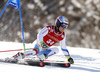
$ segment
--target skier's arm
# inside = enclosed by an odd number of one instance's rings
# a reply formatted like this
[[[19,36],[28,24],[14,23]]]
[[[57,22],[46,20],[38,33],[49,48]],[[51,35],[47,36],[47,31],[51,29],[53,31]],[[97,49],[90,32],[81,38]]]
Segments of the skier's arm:
[[[43,41],[43,37],[48,33],[48,29],[49,28],[45,27],[38,33],[37,38],[39,44],[41,41]]]
[[[66,47],[66,36],[61,42],[61,48],[66,58],[68,59],[69,63],[73,64],[74,62],[74,61],[70,56],[69,52]]]
[[[69,56],[70,55],[69,52],[66,47],[66,35],[63,40],[61,42],[60,41],[61,49],[63,52],[65,56]]]
[[[38,34],[37,36],[38,44],[41,45],[42,49],[44,49],[48,48],[48,47],[43,40],[43,38],[47,33],[48,35],[48,28],[46,27],[44,27]]]

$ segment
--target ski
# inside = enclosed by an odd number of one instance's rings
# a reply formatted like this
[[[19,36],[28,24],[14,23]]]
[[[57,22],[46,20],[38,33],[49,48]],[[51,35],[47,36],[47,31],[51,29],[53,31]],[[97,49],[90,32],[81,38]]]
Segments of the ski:
[[[63,61],[49,60],[45,60],[41,61],[43,60],[39,61],[34,61],[29,59],[15,60],[11,60],[8,58],[4,59],[0,59],[0,62],[11,63],[16,64],[27,65],[36,66],[43,67],[47,65],[47,66],[51,66],[62,67],[66,67],[66,68],[70,67],[70,63],[66,62],[68,61]]]
[[[36,66],[34,65],[41,66],[42,67],[46,65],[51,66],[64,67],[70,67],[70,63],[67,62],[69,61],[62,61],[50,60],[37,61],[29,60],[31,59],[26,59],[26,62],[30,65]]]
[[[62,61],[50,60],[44,60],[45,65],[57,66],[64,67],[70,67],[70,63],[67,61]]]

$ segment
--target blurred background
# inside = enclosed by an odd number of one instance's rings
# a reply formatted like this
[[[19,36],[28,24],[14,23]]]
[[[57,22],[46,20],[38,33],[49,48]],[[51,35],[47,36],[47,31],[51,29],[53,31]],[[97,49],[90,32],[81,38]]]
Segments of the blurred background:
[[[83,47],[95,49],[100,49],[100,0],[20,0],[21,2],[21,6],[23,21],[24,30],[25,40],[26,43],[32,43],[36,38],[38,33],[44,26],[51,25],[55,25],[55,21],[58,16],[64,16],[68,18],[69,20],[70,25],[69,26],[65,31],[66,33],[66,44],[67,46],[78,47]],[[23,42],[22,39],[21,26],[20,21],[19,10],[14,8],[15,7],[8,6],[0,19],[0,41],[14,42],[18,42],[22,43]],[[7,2],[7,0],[0,0],[0,14],[3,9],[5,5]],[[57,43],[56,45],[58,45]]]

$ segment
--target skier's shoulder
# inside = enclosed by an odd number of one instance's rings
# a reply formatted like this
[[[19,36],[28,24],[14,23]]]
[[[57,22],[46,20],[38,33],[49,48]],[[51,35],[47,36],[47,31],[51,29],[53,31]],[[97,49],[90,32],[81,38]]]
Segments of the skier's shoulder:
[[[49,28],[51,28],[49,29],[56,27],[53,25],[49,25],[45,27]]]

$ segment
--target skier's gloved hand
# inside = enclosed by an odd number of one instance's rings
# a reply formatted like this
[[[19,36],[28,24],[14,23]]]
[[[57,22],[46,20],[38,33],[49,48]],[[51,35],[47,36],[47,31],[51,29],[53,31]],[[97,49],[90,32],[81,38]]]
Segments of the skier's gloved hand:
[[[40,44],[42,48],[42,50],[47,50],[49,48],[47,44],[43,41],[41,41]]]
[[[74,60],[69,56],[67,56],[68,61],[70,64],[74,64]]]

